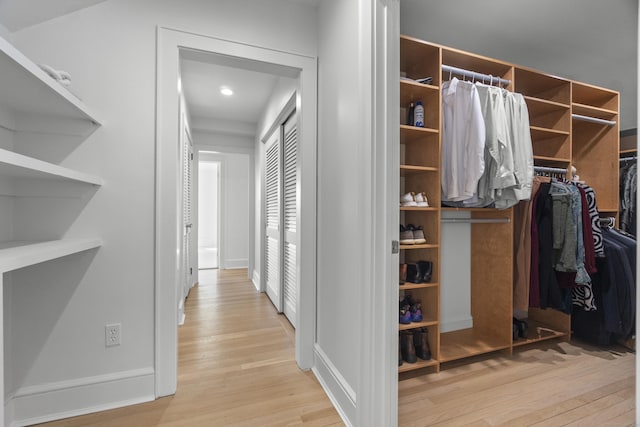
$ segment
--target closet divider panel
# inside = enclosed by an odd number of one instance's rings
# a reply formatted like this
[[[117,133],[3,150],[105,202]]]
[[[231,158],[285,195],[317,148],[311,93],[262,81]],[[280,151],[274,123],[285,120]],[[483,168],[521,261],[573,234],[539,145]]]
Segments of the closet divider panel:
[[[571,161],[571,82],[567,80],[521,67],[515,67],[515,91],[524,95],[528,107],[535,165],[542,166],[567,168]]]
[[[579,176],[595,190],[599,210],[606,216],[616,216],[619,205],[619,98],[620,93],[582,83],[572,82],[572,160]],[[583,120],[584,117],[603,119],[604,123],[594,123]],[[582,120],[575,115],[583,116]]]

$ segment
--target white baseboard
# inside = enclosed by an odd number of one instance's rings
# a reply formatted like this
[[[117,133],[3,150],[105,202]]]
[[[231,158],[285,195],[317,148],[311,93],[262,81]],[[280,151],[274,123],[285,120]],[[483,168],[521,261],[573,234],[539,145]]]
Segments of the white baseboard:
[[[256,290],[261,291],[261,287],[260,276],[258,272],[254,270],[253,273],[252,277],[252,281]]]
[[[352,427],[356,418],[356,393],[347,382],[322,350],[317,343],[314,346],[314,352],[315,362],[312,370],[343,421],[347,427]]]
[[[6,420],[6,425],[14,427],[31,425],[91,413],[147,402],[155,399],[155,377],[153,367],[134,370],[26,387],[20,388],[8,398],[4,412],[11,415],[13,420]]]
[[[225,259],[220,261],[221,267],[223,269],[235,269],[248,268],[248,259],[244,258],[242,259]]]

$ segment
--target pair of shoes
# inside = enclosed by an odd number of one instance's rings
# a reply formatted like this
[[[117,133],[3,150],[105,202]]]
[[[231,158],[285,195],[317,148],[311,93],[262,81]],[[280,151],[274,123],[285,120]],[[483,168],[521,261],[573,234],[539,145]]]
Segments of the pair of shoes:
[[[428,331],[426,327],[413,330],[401,331],[399,337],[400,346],[399,355],[399,364],[402,364],[402,360],[408,363],[416,363],[418,358],[425,360],[430,360],[432,356],[430,350],[428,339]]]
[[[401,264],[401,271],[404,270],[404,266],[406,265],[406,273],[403,278],[405,282],[416,283],[414,284],[423,283],[427,283],[431,281],[433,272],[433,263],[430,261],[420,261],[413,263]]]
[[[421,244],[425,244],[426,242],[422,226],[415,227],[414,225],[410,224],[405,227],[400,223],[400,234],[399,243],[405,245]]]
[[[423,319],[421,303],[419,300],[414,300],[410,295],[406,295],[404,299],[400,301],[399,308],[399,324],[409,324],[413,322],[421,322]]]
[[[425,192],[413,193],[415,192],[410,192],[405,194],[400,197],[400,207],[429,207],[428,199]]]
[[[518,318],[513,317],[513,339],[514,341],[518,339],[519,338],[525,338],[526,340],[528,333],[528,325],[526,321],[517,319]]]
[[[400,263],[399,268],[399,282],[400,284],[404,284],[406,282],[407,274],[407,264],[403,263]]]

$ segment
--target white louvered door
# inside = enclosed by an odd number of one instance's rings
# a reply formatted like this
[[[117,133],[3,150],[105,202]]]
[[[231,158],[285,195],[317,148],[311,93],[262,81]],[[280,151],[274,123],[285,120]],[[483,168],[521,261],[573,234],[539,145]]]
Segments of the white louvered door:
[[[296,326],[295,318],[297,295],[297,277],[296,248],[297,236],[296,232],[297,220],[297,145],[297,132],[296,115],[294,114],[284,123],[283,161],[283,229],[283,312],[293,326]]]
[[[264,272],[266,279],[266,292],[279,313],[282,312],[283,300],[282,301],[281,268],[281,221],[281,143],[280,132],[276,131],[268,141],[265,147],[265,254],[264,261],[265,265]]]

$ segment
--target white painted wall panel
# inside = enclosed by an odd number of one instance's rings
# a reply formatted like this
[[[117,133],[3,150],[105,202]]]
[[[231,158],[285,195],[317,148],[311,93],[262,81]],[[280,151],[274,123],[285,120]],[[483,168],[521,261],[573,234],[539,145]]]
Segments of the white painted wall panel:
[[[61,293],[70,298],[67,304],[51,304],[43,298],[36,298],[38,287],[25,287],[6,304],[14,305],[11,336],[23,341],[7,346],[8,352],[37,348],[30,358],[28,368],[21,365],[8,389],[89,377],[102,374],[154,367],[154,195],[156,26],[161,25],[280,50],[316,56],[315,10],[312,6],[284,0],[263,1],[257,0],[189,0],[178,2],[167,0],[143,0],[137,1],[111,0],[66,16],[13,33],[15,45],[37,63],[47,63],[70,72],[73,80],[72,90],[104,118],[104,125],[85,142],[68,152],[61,162],[64,166],[102,176],[106,183],[93,197],[82,200],[85,206],[64,224],[66,236],[100,235],[105,243],[88,265],[82,265],[81,270],[70,268],[68,274],[61,270]],[[122,322],[123,345],[107,350],[104,346],[104,324]],[[47,273],[45,269],[30,273],[33,283],[46,284]],[[114,395],[94,395],[96,405],[119,398]],[[20,322],[23,318],[63,320],[59,322],[31,322],[27,325]],[[45,221],[50,219],[43,213],[38,217]],[[20,354],[12,354],[11,361],[20,358]],[[279,24],[276,32],[273,25],[276,20]]]

